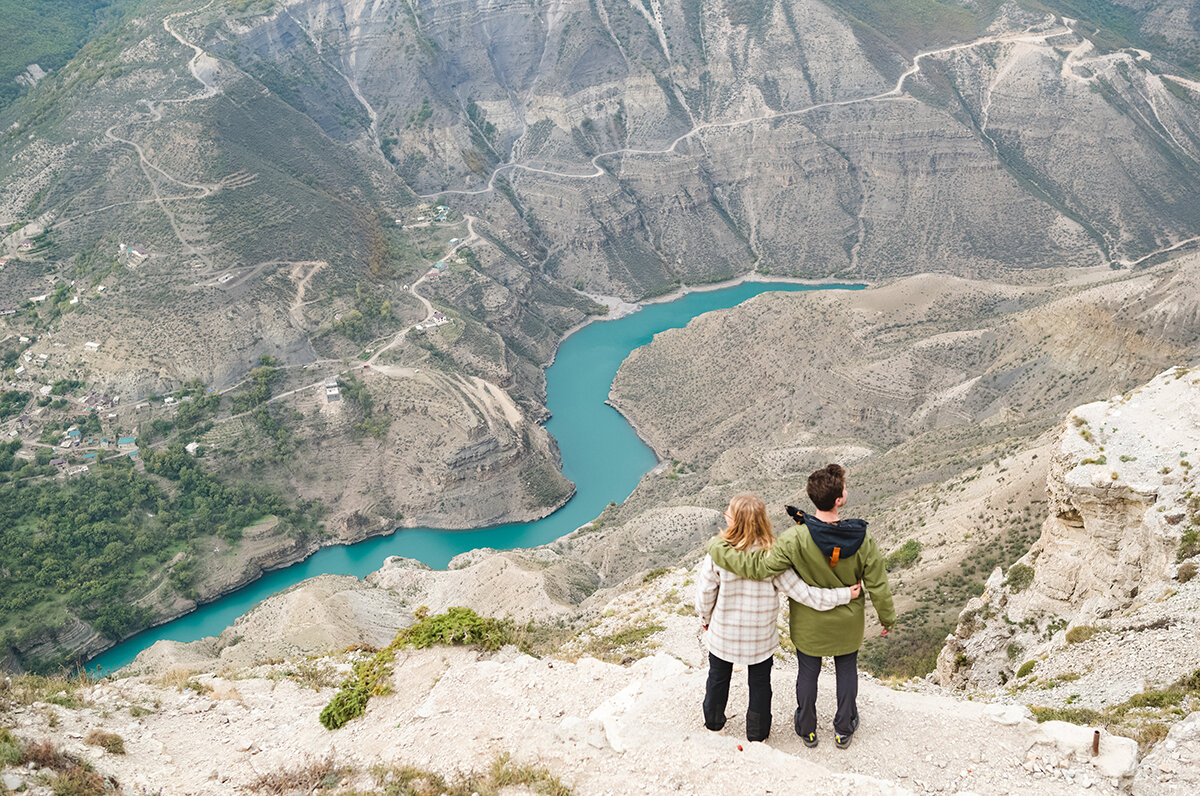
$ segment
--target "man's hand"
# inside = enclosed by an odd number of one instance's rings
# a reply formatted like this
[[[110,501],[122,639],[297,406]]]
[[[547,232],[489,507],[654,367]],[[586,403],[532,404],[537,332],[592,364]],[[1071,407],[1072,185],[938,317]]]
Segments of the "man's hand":
[[[860,596],[862,589],[862,582],[858,582],[850,587],[851,593],[851,598],[854,599],[858,598]]]

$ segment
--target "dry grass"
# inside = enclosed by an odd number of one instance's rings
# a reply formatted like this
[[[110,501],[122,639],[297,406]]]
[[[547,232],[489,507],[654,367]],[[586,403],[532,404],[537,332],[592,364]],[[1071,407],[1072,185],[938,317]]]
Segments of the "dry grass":
[[[32,765],[34,769],[50,769],[53,773],[48,782],[52,796],[101,796],[108,791],[110,785],[115,789],[117,783],[107,781],[93,770],[89,763],[61,750],[50,741],[22,742],[6,728],[0,728],[0,764],[26,766]]]
[[[355,771],[349,767],[336,765],[331,757],[305,763],[297,768],[267,773],[261,775],[249,785],[251,792],[281,796],[288,796],[292,794],[309,794],[315,790],[335,787]]]
[[[184,667],[174,667],[161,677],[158,681],[161,686],[175,688],[180,691],[189,690],[204,694],[212,692],[212,687],[195,679],[192,671]]]
[[[544,796],[572,796],[573,791],[544,767],[527,764],[514,764],[507,754],[496,759],[487,771],[459,774],[449,779],[437,773],[409,766],[376,766],[369,771],[374,789],[353,791],[354,796],[497,796],[507,788],[522,787]],[[248,792],[273,796],[295,796],[336,788],[347,780],[363,773],[352,767],[336,765],[331,757],[306,763],[296,768],[264,774],[248,786]]]
[[[83,739],[85,744],[99,747],[104,749],[108,753],[121,755],[125,754],[125,748],[123,738],[118,734],[98,729],[91,729]]]
[[[16,676],[0,681],[0,707],[6,703],[10,705],[27,706],[40,702],[54,704],[68,708],[82,707],[85,703],[78,695],[79,688],[90,682],[86,675],[70,676],[63,674],[45,676],[41,675],[25,674]]]

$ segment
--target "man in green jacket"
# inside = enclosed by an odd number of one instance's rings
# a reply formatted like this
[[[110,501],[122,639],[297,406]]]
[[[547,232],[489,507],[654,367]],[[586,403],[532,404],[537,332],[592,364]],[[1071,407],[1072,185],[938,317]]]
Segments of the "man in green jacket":
[[[818,511],[809,516],[789,506],[788,510],[798,525],[783,533],[769,551],[738,552],[719,536],[709,541],[707,550],[716,565],[735,574],[755,580],[767,579],[792,567],[808,585],[824,588],[846,587],[862,580],[886,634],[896,621],[884,561],[863,519],[839,519],[839,510],[846,504],[845,472],[838,464],[831,464],[809,475],[806,491]],[[817,745],[816,726],[817,681],[823,656],[834,656],[836,676],[837,710],[834,719],[835,745],[846,749],[859,723],[857,708],[857,656],[865,628],[865,601],[861,595],[849,603],[827,611],[817,611],[790,600],[790,637],[797,649],[799,668],[796,687],[798,707],[794,719],[795,730],[809,748]]]

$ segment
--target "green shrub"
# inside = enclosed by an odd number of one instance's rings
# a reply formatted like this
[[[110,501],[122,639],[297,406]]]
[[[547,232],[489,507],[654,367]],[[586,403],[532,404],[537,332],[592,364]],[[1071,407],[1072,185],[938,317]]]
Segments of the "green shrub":
[[[643,578],[643,583],[649,583],[657,579],[671,571],[669,567],[657,567],[648,571]]]
[[[21,748],[19,740],[14,736],[8,728],[4,727],[0,727],[0,767],[14,765],[18,765],[21,761]]]
[[[916,540],[909,540],[902,545],[888,556],[886,560],[886,567],[888,571],[909,567],[918,561],[920,557],[921,547],[921,543]]]
[[[319,715],[319,720],[324,727],[329,730],[338,729],[351,720],[364,714],[370,695],[366,683],[357,679],[347,680],[343,687],[323,709]]]
[[[1019,563],[1015,563],[1010,567],[1004,583],[1013,593],[1018,593],[1022,591],[1032,583],[1034,576],[1034,569],[1030,566]]]
[[[1010,661],[1015,661],[1020,658],[1024,650],[1023,646],[1015,642],[1011,642],[1007,647],[1007,656]]]
[[[1066,634],[1066,640],[1068,644],[1081,643],[1088,640],[1099,631],[1096,627],[1086,626],[1077,626],[1069,630]]]
[[[1038,723],[1052,720],[1063,721],[1080,725],[1097,725],[1105,722],[1106,716],[1100,712],[1089,708],[1063,708],[1031,706],[1031,711]]]
[[[1194,526],[1189,528],[1182,534],[1177,552],[1177,561],[1181,562],[1200,554],[1200,531]]]
[[[512,621],[480,616],[468,607],[452,607],[442,614],[421,618],[414,625],[398,634],[397,639],[402,641],[401,646],[411,646],[417,648],[426,648],[435,644],[456,645],[471,644],[486,650],[496,650],[514,641],[514,626]]]
[[[93,729],[88,732],[84,739],[84,743],[102,748],[108,753],[121,755],[125,754],[125,748],[123,738],[118,734],[97,729]]]
[[[1163,708],[1178,705],[1183,699],[1186,693],[1180,688],[1167,688],[1151,690],[1131,696],[1124,704],[1113,709],[1122,713],[1129,709],[1148,708]]]
[[[320,723],[329,730],[339,729],[352,719],[362,716],[371,697],[385,694],[388,690],[387,680],[391,673],[396,650],[405,647],[426,648],[436,644],[458,645],[469,644],[488,650],[495,650],[515,640],[515,629],[512,621],[478,616],[471,608],[453,607],[442,614],[429,616],[423,607],[416,612],[417,621],[410,627],[399,631],[391,643],[370,658],[355,664],[351,675],[319,715]]]
[[[1022,678],[1028,675],[1034,670],[1036,663],[1035,661],[1031,660],[1026,662],[1017,670],[1017,677]]]

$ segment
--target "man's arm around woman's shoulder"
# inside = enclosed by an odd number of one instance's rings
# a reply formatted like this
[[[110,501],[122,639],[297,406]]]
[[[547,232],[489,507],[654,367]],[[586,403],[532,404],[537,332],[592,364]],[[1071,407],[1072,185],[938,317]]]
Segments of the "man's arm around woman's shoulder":
[[[706,546],[706,550],[716,565],[739,576],[754,580],[763,580],[779,574],[794,567],[793,559],[797,557],[799,541],[798,536],[802,526],[795,526],[778,537],[770,550],[746,552],[738,551],[731,547],[726,540],[719,536],[710,539]]]

